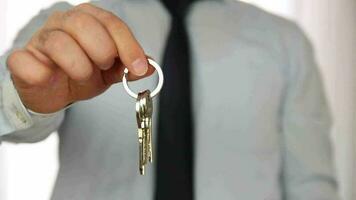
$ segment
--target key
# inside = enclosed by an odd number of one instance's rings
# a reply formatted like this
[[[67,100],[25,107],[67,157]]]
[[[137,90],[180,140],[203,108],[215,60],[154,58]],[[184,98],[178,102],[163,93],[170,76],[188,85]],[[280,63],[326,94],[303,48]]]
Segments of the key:
[[[139,93],[138,96],[136,104],[136,115],[138,127],[139,152],[139,171],[141,175],[144,175],[145,170],[145,166],[147,163],[147,161],[152,162],[152,115],[153,107],[152,100],[150,96],[150,92],[149,90],[145,90],[145,91]]]
[[[153,152],[152,148],[153,150],[152,145],[152,117],[150,117],[149,120],[148,124],[149,128],[148,133],[148,159],[151,164],[153,161]]]
[[[128,94],[136,100],[136,116],[138,128],[138,133],[137,131],[138,136],[139,150],[139,173],[144,176],[145,172],[145,168],[148,163],[152,163],[153,159],[152,134],[152,115],[153,109],[152,98],[158,95],[163,85],[164,80],[163,73],[159,65],[152,59],[148,58],[148,61],[151,66],[155,68],[158,75],[158,82],[156,87],[151,93],[150,90],[146,90],[137,94],[131,90],[128,84],[128,74],[129,72],[127,68],[125,68],[124,73],[122,80],[124,88]]]
[[[141,128],[139,128],[138,131],[139,150],[139,173],[142,175],[144,175],[145,170],[144,157],[145,157],[144,152],[144,145],[143,132]]]
[[[144,115],[143,114],[144,122],[143,128],[145,128],[145,140],[146,144],[145,148],[146,158],[151,164],[153,155],[152,150],[152,118],[153,108],[152,99],[150,96],[150,92],[151,91],[147,90],[141,93],[141,94],[144,99],[144,101],[142,101],[142,107]]]
[[[144,175],[145,170],[146,158],[146,133],[144,121],[144,107],[143,103],[146,102],[141,98],[144,96],[140,95],[139,95],[137,99],[136,106],[136,115],[138,128],[138,132],[139,152],[139,171],[141,175]]]

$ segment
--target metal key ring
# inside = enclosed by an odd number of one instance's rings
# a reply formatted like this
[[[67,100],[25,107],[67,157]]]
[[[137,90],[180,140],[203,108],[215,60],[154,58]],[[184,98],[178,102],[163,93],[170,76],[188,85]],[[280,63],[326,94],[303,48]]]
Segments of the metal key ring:
[[[155,89],[150,93],[150,97],[152,98],[156,96],[160,91],[162,88],[164,80],[163,73],[159,65],[153,60],[149,58],[148,59],[149,64],[153,66],[157,72],[158,74],[158,79],[159,77],[158,83]],[[136,99],[138,98],[138,94],[134,93],[129,87],[128,85],[127,78],[128,73],[129,73],[127,68],[125,68],[123,77],[122,79],[123,85],[128,94],[132,97]]]

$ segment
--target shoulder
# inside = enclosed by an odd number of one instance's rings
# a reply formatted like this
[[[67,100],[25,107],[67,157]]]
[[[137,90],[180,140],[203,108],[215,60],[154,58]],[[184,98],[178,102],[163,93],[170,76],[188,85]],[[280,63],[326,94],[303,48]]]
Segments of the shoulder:
[[[264,40],[275,43],[273,44],[292,46],[302,40],[307,40],[304,32],[295,22],[277,15],[273,14],[253,5],[235,0],[208,0],[204,1],[198,1],[191,7],[190,14],[195,22],[196,23],[210,24],[215,22],[220,23],[220,27],[227,29],[235,29],[235,31],[243,35],[249,35],[250,39]]]
[[[243,13],[241,17],[244,24],[249,24],[245,26],[247,26],[252,30],[261,33],[261,37],[268,39],[281,46],[282,50],[292,52],[300,48],[311,48],[310,42],[305,32],[296,22],[286,18],[273,14],[253,5],[241,2],[235,1],[230,1],[229,3],[231,8],[236,11],[241,10]],[[302,44],[305,47],[301,47]]]
[[[312,47],[306,35],[300,27],[294,22],[266,11],[253,5],[234,0],[208,0],[195,2],[189,13],[190,25],[195,30],[204,30],[204,35],[211,35],[211,39],[218,36],[221,40],[220,44],[227,46],[235,45],[237,49],[240,46],[246,47],[240,51],[246,51],[251,48],[261,53],[258,55],[265,55],[259,60],[273,60],[276,65],[283,74],[289,74],[299,68],[308,67],[312,65],[304,65],[294,64],[304,60],[312,60],[313,56]],[[195,31],[194,33],[198,33],[202,32]]]
[[[278,57],[289,57],[290,53],[293,56],[297,53],[303,50],[311,51],[311,45],[309,40],[304,32],[296,22],[268,12],[256,6],[236,0],[209,0],[205,1],[199,1],[192,6],[191,13],[193,20],[195,24],[215,25],[218,24],[218,28],[222,29],[226,32],[232,32],[234,36],[242,41],[249,41],[250,43],[257,44],[262,48],[264,48],[273,53]]]

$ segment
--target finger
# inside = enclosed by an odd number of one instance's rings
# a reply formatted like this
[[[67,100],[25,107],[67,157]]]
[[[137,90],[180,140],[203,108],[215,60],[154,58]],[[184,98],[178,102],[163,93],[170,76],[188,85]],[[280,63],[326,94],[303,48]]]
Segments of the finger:
[[[143,78],[147,77],[151,75],[155,72],[155,69],[151,66],[149,65],[148,69],[144,75],[140,76],[134,75],[136,74],[128,73],[127,77],[128,76],[127,80],[130,81],[134,81],[139,80]],[[118,71],[118,73],[120,77],[120,81],[122,81],[122,78],[124,74],[124,69],[126,68],[119,68]]]
[[[43,53],[49,57],[72,79],[78,81],[83,81],[88,80],[91,76],[93,72],[93,68],[92,64],[90,60],[77,42],[70,36],[64,32],[57,30],[47,30],[41,34],[40,42],[36,44],[38,49]]]
[[[113,67],[106,71],[103,71],[102,74],[104,80],[106,84],[110,85],[116,83],[121,82],[124,74],[124,71],[125,67],[121,61],[117,59]],[[128,74],[128,79],[129,81],[133,81],[141,79],[149,76],[153,74],[155,70],[152,66],[149,66],[147,72],[142,76],[137,76],[131,73]]]
[[[110,68],[113,64],[115,59],[118,55],[116,47],[114,42],[108,32],[100,22],[94,17],[86,13],[76,10],[72,9],[64,13],[54,13],[49,19],[46,25],[46,29],[61,30],[65,32],[75,39],[80,45],[93,62],[101,69],[105,70]]]
[[[119,73],[120,69],[124,67],[120,60],[118,58],[117,61],[115,63],[109,70],[105,71],[102,72],[102,76],[104,81],[106,85],[111,85],[113,84],[121,81],[121,77]]]
[[[11,54],[10,55],[7,60],[7,65],[13,77],[17,78],[18,79],[27,84],[35,86],[40,86],[44,84],[47,84],[53,75],[53,71],[48,67],[38,60],[29,52],[25,50],[19,50],[15,51]]]
[[[86,13],[90,14],[98,19],[104,26],[114,41],[120,58],[123,64],[128,68],[130,72],[138,76],[145,75],[148,69],[148,63],[146,57],[142,48],[136,39],[127,25],[119,18],[112,13],[87,3],[79,5],[76,9]]]

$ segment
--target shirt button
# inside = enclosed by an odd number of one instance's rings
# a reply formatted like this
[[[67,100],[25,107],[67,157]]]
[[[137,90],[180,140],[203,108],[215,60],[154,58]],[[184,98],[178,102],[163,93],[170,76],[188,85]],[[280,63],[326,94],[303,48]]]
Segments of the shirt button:
[[[17,118],[23,123],[25,123],[23,124],[27,123],[27,121],[25,117],[21,112],[17,110],[16,113]]]

